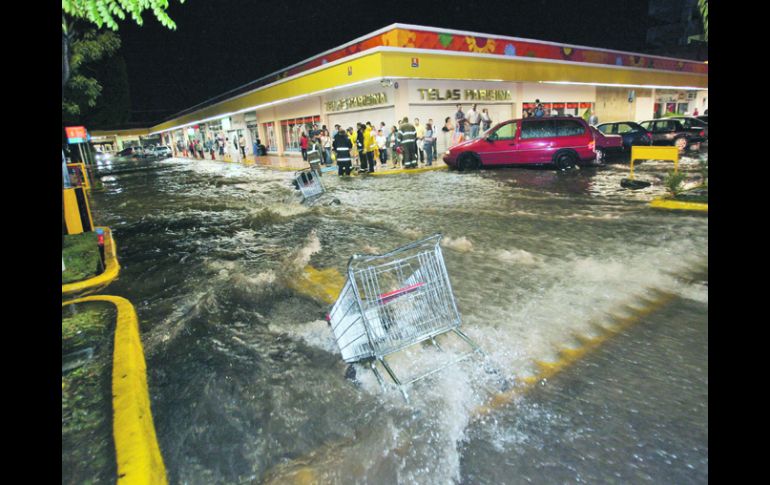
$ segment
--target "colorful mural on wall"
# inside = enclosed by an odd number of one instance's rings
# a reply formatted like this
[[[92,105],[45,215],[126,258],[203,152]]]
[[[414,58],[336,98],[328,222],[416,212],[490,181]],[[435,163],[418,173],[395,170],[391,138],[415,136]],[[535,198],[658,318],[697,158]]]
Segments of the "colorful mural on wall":
[[[651,56],[637,55],[619,51],[607,51],[525,40],[515,40],[492,36],[476,36],[457,33],[431,31],[395,27],[389,31],[371,36],[360,41],[328,53],[245,86],[243,92],[251,90],[367,50],[382,46],[401,48],[416,48],[433,50],[489,54],[510,57],[520,56],[548,60],[555,60],[579,63],[604,64],[610,66],[622,66],[690,73],[708,74],[708,65],[700,62],[669,59]]]

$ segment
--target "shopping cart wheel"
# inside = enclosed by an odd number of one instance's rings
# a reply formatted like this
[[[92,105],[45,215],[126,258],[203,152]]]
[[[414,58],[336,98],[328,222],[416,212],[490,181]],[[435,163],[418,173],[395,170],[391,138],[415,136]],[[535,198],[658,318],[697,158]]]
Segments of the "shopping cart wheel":
[[[357,384],[358,384],[356,377],[356,370],[353,364],[349,364],[346,370],[345,374],[345,378]]]

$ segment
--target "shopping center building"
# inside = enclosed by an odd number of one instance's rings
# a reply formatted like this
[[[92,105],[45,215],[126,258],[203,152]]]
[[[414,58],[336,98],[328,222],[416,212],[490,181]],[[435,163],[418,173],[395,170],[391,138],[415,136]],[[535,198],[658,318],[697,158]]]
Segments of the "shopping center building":
[[[600,121],[643,120],[658,117],[668,112],[681,113],[704,112],[708,107],[708,63],[511,37],[403,24],[394,24],[238,88],[182,112],[172,118],[144,130],[91,132],[95,141],[113,140],[117,150],[130,139],[136,145],[149,136],[171,146],[194,138],[205,140],[222,133],[229,138],[245,136],[249,154],[257,137],[273,155],[299,155],[299,137],[315,123],[332,128],[336,123],[346,128],[368,120],[378,127],[382,121],[390,128],[405,116],[442,127],[446,117],[454,117],[457,103],[466,111],[475,103],[479,111],[486,107],[494,122],[519,117],[539,99],[551,114],[582,116],[588,108],[595,111]],[[439,136],[438,149],[443,150],[443,140]]]

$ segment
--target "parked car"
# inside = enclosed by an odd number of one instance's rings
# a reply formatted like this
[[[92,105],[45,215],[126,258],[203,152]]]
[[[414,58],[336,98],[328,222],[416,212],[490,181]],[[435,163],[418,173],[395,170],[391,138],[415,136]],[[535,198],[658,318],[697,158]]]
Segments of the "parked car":
[[[686,129],[695,129],[699,128],[703,129],[705,138],[708,139],[708,123],[701,120],[699,118],[682,116],[683,117],[674,117],[670,118],[680,121]]]
[[[652,134],[653,141],[653,145],[675,145],[680,151],[684,151],[690,147],[699,146],[701,142],[706,141],[704,128],[685,128],[680,120],[669,118],[643,121],[644,122],[638,123]]]
[[[160,159],[164,159],[172,157],[173,155],[171,148],[167,146],[159,145],[154,148],[153,153],[156,157]]]
[[[698,119],[705,122],[706,123],[708,123],[708,115],[702,115],[695,117]]]
[[[144,156],[144,149],[139,146],[131,146],[133,147],[128,147],[118,152],[117,156],[122,157],[129,157],[138,158]]]
[[[449,148],[442,159],[446,164],[459,170],[477,169],[483,166],[518,165],[554,165],[561,170],[580,164],[590,164],[596,159],[594,135],[587,122],[581,118],[573,117],[549,117],[507,120],[496,125],[477,139],[469,140]]]
[[[596,160],[597,163],[601,163],[607,159],[620,154],[623,152],[623,139],[620,135],[605,134],[594,126],[589,126],[594,135],[595,144]]]
[[[622,139],[622,143],[623,151],[629,152],[632,146],[637,145],[648,146],[652,144],[653,139],[651,134],[644,128],[635,122],[627,121],[621,121],[619,122],[605,123],[599,124],[596,128],[605,135],[619,135]]]

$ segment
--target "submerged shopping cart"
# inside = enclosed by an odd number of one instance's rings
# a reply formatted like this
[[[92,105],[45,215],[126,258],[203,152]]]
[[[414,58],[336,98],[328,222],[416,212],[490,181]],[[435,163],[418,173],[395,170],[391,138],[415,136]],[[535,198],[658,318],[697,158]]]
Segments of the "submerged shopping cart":
[[[294,185],[301,193],[303,197],[303,201],[308,201],[316,198],[325,192],[325,188],[322,183],[320,173],[312,168],[305,169],[295,172]]]
[[[385,388],[385,382],[376,366],[379,361],[407,400],[406,386],[478,353],[484,354],[481,348],[459,329],[461,322],[439,244],[442,236],[438,234],[381,255],[354,255],[348,262],[348,279],[327,317],[344,360],[349,363],[368,362],[381,386]],[[434,338],[452,331],[471,347],[471,351],[406,381],[400,380],[386,360],[386,356],[429,339],[439,350],[443,350]]]

